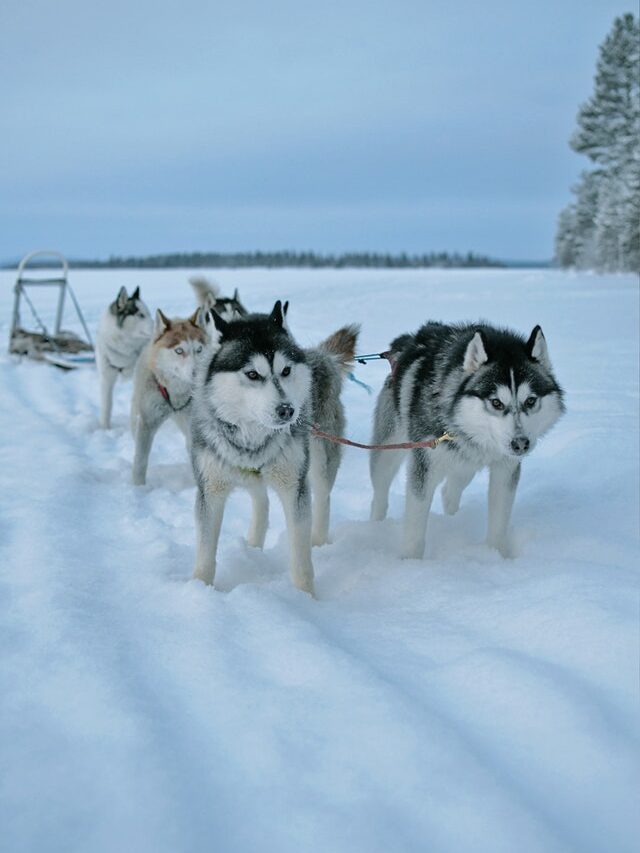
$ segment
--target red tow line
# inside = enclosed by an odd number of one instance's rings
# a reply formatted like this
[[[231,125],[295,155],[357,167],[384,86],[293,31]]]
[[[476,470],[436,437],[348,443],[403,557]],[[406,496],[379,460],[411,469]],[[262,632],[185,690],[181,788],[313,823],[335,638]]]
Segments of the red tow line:
[[[443,442],[454,440],[454,437],[445,432],[442,436],[429,440],[414,442],[406,442],[386,444],[373,445],[356,442],[346,438],[333,435],[324,432],[320,430],[314,425],[311,432],[314,437],[323,439],[331,442],[362,449],[373,450],[400,450],[422,448],[434,448]]]
[[[311,430],[313,436],[330,442],[361,449],[374,450],[404,450],[422,448],[432,449],[446,441],[451,441],[455,438],[446,432],[442,436],[433,439],[415,442],[406,442],[374,445],[362,443],[323,432],[314,423]],[[373,353],[361,356],[356,356],[354,360],[363,364],[371,360],[385,359],[390,363],[392,382],[396,377],[397,360],[391,350],[380,353]]]

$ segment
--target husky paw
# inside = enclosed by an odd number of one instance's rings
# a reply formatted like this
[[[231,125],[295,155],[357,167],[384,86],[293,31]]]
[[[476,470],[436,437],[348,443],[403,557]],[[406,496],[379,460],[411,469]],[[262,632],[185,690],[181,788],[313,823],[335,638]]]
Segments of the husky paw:
[[[307,593],[312,598],[316,598],[313,578],[300,578],[298,579],[294,579],[293,582],[295,587],[303,592]]]
[[[196,580],[200,580],[208,586],[213,586],[215,574],[215,570],[209,570],[202,568],[196,566],[192,575],[192,579]]]
[[[514,547],[510,542],[505,540],[506,541],[488,541],[488,545],[499,552],[504,559],[513,559],[517,556]]]
[[[409,559],[422,560],[424,556],[424,544],[420,545],[412,544],[410,545],[403,545],[400,556],[402,560]]]
[[[381,521],[386,518],[387,510],[387,503],[377,502],[374,500],[371,505],[370,516],[370,521]]]

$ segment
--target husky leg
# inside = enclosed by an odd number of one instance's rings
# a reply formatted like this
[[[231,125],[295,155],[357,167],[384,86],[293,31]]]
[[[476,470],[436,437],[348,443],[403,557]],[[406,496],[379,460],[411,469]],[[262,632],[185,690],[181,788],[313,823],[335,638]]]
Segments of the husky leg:
[[[312,506],[312,545],[320,546],[329,543],[330,501],[331,491],[335,482],[340,461],[340,451],[338,447],[333,445],[327,447],[316,440],[312,446],[310,457],[310,478],[313,497]]]
[[[404,458],[404,451],[371,451],[369,461],[371,482],[373,487],[373,496],[370,514],[370,519],[376,521],[383,520],[386,516],[388,505],[388,495],[391,484]],[[397,418],[395,410],[391,383],[388,379],[380,393],[375,408],[372,444],[379,444],[392,443],[397,429]]]
[[[388,505],[388,496],[390,487],[405,457],[405,452],[401,450],[389,450],[385,451],[371,451],[370,460],[370,472],[374,494],[371,505],[370,519],[374,521],[382,521],[386,516]]]
[[[100,374],[101,404],[101,409],[100,426],[104,429],[109,429],[111,425],[111,419],[113,395],[113,389],[119,373],[107,365],[103,365]]]
[[[441,493],[443,507],[446,514],[453,515],[459,510],[461,496],[465,488],[469,485],[475,474],[475,469],[456,469],[455,472],[449,472]]]
[[[407,482],[406,499],[401,557],[406,558],[422,559],[424,555],[427,523],[434,492],[438,482],[431,469],[431,460],[424,449],[412,450]]]
[[[250,528],[247,537],[247,543],[250,547],[263,548],[268,527],[269,507],[269,501],[267,491],[264,482],[261,478],[256,478],[256,483],[249,489],[252,502],[252,519]]]
[[[290,570],[294,586],[314,596],[314,574],[311,556],[311,512],[309,487],[306,475],[290,485],[274,480],[273,485],[282,503],[286,520],[290,552]]]
[[[154,437],[161,422],[149,424],[144,420],[142,416],[138,416],[136,428],[135,443],[135,452],[133,466],[133,483],[136,485],[145,485],[146,478],[149,456]]]
[[[229,488],[222,488],[214,490],[205,490],[199,487],[196,499],[195,514],[197,543],[196,550],[196,560],[194,569],[193,578],[203,580],[207,585],[212,585],[215,579],[216,559],[217,548],[226,500],[229,493]]]
[[[504,558],[512,556],[508,540],[508,528],[520,474],[521,467],[520,462],[511,463],[507,460],[490,466],[488,512],[488,544],[498,550]]]

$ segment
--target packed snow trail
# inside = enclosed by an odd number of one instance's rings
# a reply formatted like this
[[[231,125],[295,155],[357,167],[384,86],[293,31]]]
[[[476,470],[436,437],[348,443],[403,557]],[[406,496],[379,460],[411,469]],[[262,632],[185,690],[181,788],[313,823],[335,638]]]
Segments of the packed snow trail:
[[[369,523],[368,454],[347,448],[334,492],[331,545],[314,550],[318,600],[311,600],[290,585],[282,514],[274,498],[265,552],[244,545],[250,500],[234,494],[225,515],[215,591],[192,580],[194,488],[182,437],[170,424],[159,433],[151,455],[148,487],[131,486],[132,440],[127,428],[131,385],[116,386],[113,430],[98,430],[98,381],[92,369],[67,373],[0,354],[3,400],[0,415],[0,821],[6,851],[348,851],[627,851],[637,838],[638,364],[638,288],[633,277],[502,271],[249,271],[218,273],[224,291],[236,287],[249,307],[267,310],[276,298],[291,298],[290,325],[303,345],[314,343],[345,321],[361,321],[363,350],[383,349],[392,337],[428,318],[450,320],[485,317],[528,331],[541,322],[558,377],[567,390],[568,414],[526,462],[512,522],[518,558],[506,561],[484,546],[486,476],[471,483],[456,517],[444,516],[435,497],[426,561],[398,560],[403,479],[392,486],[389,521]],[[140,287],[148,305],[179,314],[193,308],[186,272],[72,272],[72,281],[92,327],[121,284]],[[374,398],[349,382],[344,392],[349,437],[368,442]],[[0,317],[9,318],[11,275],[0,273]],[[378,388],[386,366],[371,364],[357,373]]]

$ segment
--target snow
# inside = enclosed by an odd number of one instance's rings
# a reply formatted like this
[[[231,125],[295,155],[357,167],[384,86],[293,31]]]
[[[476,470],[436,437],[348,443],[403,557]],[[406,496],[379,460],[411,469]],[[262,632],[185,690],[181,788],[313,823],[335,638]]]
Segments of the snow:
[[[566,388],[568,413],[525,464],[512,521],[517,558],[506,561],[484,545],[486,477],[472,482],[456,517],[445,517],[436,496],[425,561],[398,559],[403,482],[392,487],[390,520],[375,525],[367,520],[370,491],[366,452],[346,450],[333,497],[333,544],[314,550],[318,601],[295,590],[288,579],[283,517],[275,499],[265,552],[244,545],[250,500],[240,492],[232,497],[222,528],[217,590],[190,580],[194,545],[194,488],[182,437],[170,423],[158,436],[151,457],[148,487],[131,486],[132,440],[127,427],[131,384],[116,386],[113,430],[98,430],[98,386],[93,368],[67,373],[6,355],[13,273],[0,272],[0,368],[3,404],[0,410],[0,821],[3,851],[278,851],[363,851],[625,851],[634,849],[638,827],[638,279],[541,271],[361,271],[241,270],[215,273],[225,292],[238,286],[244,303],[257,310],[269,310],[275,298],[291,299],[290,325],[302,344],[314,343],[345,321],[362,321],[361,352],[376,351],[426,319],[487,319],[523,330],[542,324],[559,380]],[[177,315],[194,307],[186,271],[74,271],[70,278],[92,329],[120,286],[140,287],[149,306]],[[375,397],[349,382],[344,393],[350,437],[367,442]],[[357,370],[358,377],[379,389],[387,367],[375,362]]]

